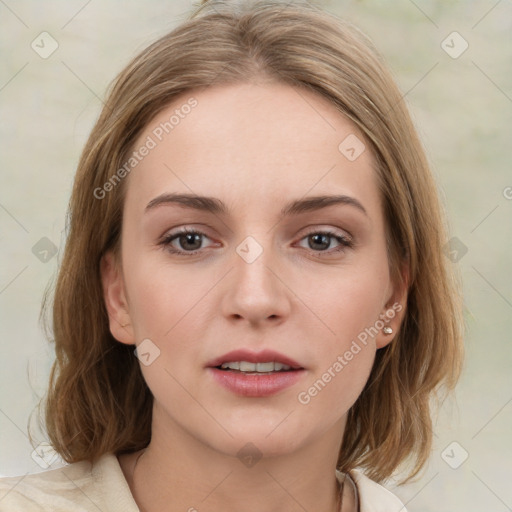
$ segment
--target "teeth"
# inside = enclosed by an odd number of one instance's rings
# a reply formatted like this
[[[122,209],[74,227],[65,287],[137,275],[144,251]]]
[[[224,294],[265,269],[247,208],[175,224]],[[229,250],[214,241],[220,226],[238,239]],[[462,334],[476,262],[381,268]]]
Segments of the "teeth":
[[[245,361],[241,361],[239,362],[227,362],[222,364],[221,367],[223,369],[227,369],[238,370],[242,372],[251,372],[266,373],[276,371],[286,370],[290,370],[292,368],[290,366],[277,362],[273,362],[253,363]]]
[[[259,372],[269,372],[274,371],[274,362],[269,362],[267,363],[256,363],[256,371]]]
[[[253,372],[257,371],[257,364],[249,362],[243,361],[241,361],[240,364],[240,371],[247,372]]]
[[[221,368],[226,369],[230,369],[239,370],[240,368],[240,363],[238,362],[230,362],[226,363],[221,364]]]

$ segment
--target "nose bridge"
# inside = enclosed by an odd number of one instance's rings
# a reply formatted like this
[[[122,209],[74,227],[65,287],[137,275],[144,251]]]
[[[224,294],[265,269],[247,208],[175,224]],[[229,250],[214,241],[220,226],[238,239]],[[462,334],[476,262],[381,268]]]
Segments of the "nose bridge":
[[[265,320],[270,317],[280,317],[286,315],[289,309],[289,299],[287,295],[286,288],[278,277],[279,276],[277,257],[274,253],[272,234],[268,233],[254,236],[248,236],[236,247],[233,261],[234,269],[230,274],[228,291],[224,297],[224,314],[232,316],[243,317],[251,321]]]

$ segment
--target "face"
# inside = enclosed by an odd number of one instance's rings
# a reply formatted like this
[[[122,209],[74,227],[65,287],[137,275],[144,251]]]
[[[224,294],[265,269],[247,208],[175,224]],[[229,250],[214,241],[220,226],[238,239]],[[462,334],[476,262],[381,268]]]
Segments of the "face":
[[[382,333],[382,326],[398,327],[405,298],[391,283],[386,252],[384,221],[372,156],[360,132],[325,99],[282,83],[222,85],[183,95],[151,121],[134,146],[135,151],[146,145],[149,149],[127,178],[119,267],[110,254],[103,260],[102,274],[111,332],[118,341],[139,346],[142,373],[154,396],[153,427],[173,440],[185,435],[217,451],[233,455],[249,441],[265,454],[289,452],[314,443],[340,441],[347,413],[367,381],[377,351],[395,336]],[[192,199],[204,195],[211,200]],[[220,370],[221,363],[233,363]]]

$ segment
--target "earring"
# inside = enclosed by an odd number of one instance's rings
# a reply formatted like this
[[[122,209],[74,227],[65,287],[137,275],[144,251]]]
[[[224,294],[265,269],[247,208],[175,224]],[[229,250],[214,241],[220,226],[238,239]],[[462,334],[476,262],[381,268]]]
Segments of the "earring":
[[[390,334],[394,331],[393,330],[391,327],[387,326],[386,326],[383,328],[383,332],[386,334]]]

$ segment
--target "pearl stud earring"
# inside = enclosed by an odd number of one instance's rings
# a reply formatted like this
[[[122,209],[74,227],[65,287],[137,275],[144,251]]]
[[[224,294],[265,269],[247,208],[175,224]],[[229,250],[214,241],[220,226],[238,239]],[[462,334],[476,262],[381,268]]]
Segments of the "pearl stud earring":
[[[383,332],[386,334],[390,334],[394,331],[393,330],[391,327],[387,326],[386,326],[383,328]]]

